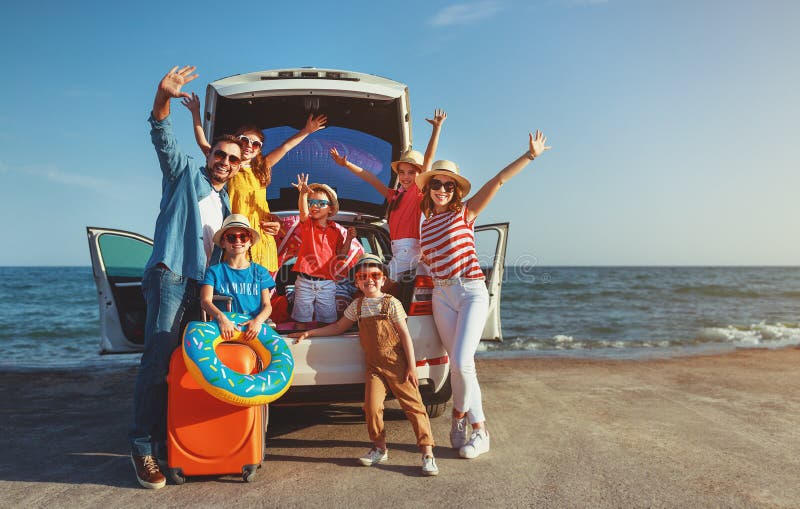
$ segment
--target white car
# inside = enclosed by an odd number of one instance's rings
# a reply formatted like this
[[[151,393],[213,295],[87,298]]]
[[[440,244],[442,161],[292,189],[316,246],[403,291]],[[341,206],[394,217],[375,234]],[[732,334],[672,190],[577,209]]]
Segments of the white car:
[[[335,164],[327,152],[333,146],[391,187],[397,183],[389,164],[412,145],[408,92],[406,85],[381,77],[348,71],[303,68],[258,72],[224,78],[209,84],[206,93],[204,129],[209,140],[222,133],[229,133],[246,124],[255,124],[265,132],[265,152],[297,131],[310,113],[328,115],[327,128],[312,134],[274,167],[267,197],[272,212],[283,214],[297,214],[296,174],[309,173],[311,182],[325,182],[337,191],[341,210],[334,219],[344,226],[355,226],[364,249],[388,262],[392,255],[385,217],[386,201],[372,186]],[[100,354],[142,351],[145,311],[140,281],[152,248],[152,240],[136,233],[97,227],[86,227],[99,302],[101,331]],[[340,336],[310,338],[297,344],[286,339],[296,362],[292,387],[277,403],[323,403],[363,401],[365,365],[355,330]],[[408,314],[408,327],[414,343],[420,389],[429,414],[433,417],[441,415],[451,395],[448,356],[441,343],[431,313],[432,280],[419,276],[401,284],[401,298]],[[508,223],[476,226],[476,239],[490,294],[490,311],[483,338],[487,340],[502,340],[499,308]],[[290,259],[275,275],[279,294],[294,282]],[[158,171],[154,160],[152,172]]]

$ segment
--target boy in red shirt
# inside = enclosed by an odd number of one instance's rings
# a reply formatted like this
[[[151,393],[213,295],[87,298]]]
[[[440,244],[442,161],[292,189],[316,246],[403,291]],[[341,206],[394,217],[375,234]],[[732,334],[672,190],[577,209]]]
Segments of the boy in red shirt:
[[[339,207],[336,193],[327,185],[318,183],[308,184],[308,174],[299,174],[297,184],[293,184],[299,191],[298,206],[300,221],[298,228],[301,240],[296,262],[292,270],[298,273],[295,285],[292,319],[302,324],[314,321],[324,324],[336,322],[337,316],[335,290],[335,276],[338,268],[337,263],[340,257],[346,254],[355,234],[354,228],[346,230],[328,218],[338,213]]]

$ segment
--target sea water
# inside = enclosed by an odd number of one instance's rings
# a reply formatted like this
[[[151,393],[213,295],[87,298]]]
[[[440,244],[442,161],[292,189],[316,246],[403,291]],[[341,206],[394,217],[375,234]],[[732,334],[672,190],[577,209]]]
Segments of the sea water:
[[[584,267],[578,268],[544,267],[529,268],[507,267],[501,295],[502,342],[482,342],[478,355],[489,356],[551,355],[620,358],[700,353],[742,347],[780,347],[800,344],[800,267]],[[0,267],[0,369],[26,369],[40,367],[101,367],[137,363],[139,355],[99,356],[99,307],[91,267]]]

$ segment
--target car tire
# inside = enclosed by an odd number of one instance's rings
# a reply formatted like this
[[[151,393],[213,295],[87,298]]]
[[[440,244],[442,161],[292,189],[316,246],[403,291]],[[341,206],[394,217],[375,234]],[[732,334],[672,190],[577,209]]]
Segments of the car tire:
[[[439,417],[443,414],[452,395],[452,388],[449,374],[442,388],[437,392],[423,395],[423,402],[425,406],[427,414],[431,418]]]
[[[447,405],[446,401],[445,403],[430,403],[425,405],[426,411],[430,419],[431,418],[435,418],[441,416],[445,412]]]

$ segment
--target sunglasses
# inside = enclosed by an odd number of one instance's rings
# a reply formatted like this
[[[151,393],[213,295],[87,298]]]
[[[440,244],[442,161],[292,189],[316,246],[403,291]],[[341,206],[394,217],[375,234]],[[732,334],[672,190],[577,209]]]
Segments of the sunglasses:
[[[429,185],[431,190],[438,190],[442,188],[448,193],[454,192],[456,185],[452,182],[443,182],[437,179],[431,179]]]
[[[239,134],[238,139],[245,143],[246,143],[251,146],[258,148],[262,147],[263,143],[259,140],[256,138],[257,139],[252,139],[244,135],[240,135]]]
[[[246,232],[240,233],[228,233],[224,235],[225,239],[232,244],[238,241],[244,243],[250,240],[250,234]]]
[[[309,199],[308,201],[309,207],[311,207],[326,208],[331,203],[327,200]]]
[[[373,281],[379,281],[383,276],[383,272],[379,271],[373,271],[371,272],[360,272],[355,274],[355,280],[362,282],[366,281],[371,278]]]
[[[237,165],[241,162],[241,158],[238,156],[230,154],[220,149],[218,149],[213,152],[213,155],[216,161],[223,161],[227,158],[228,161],[233,165]]]

